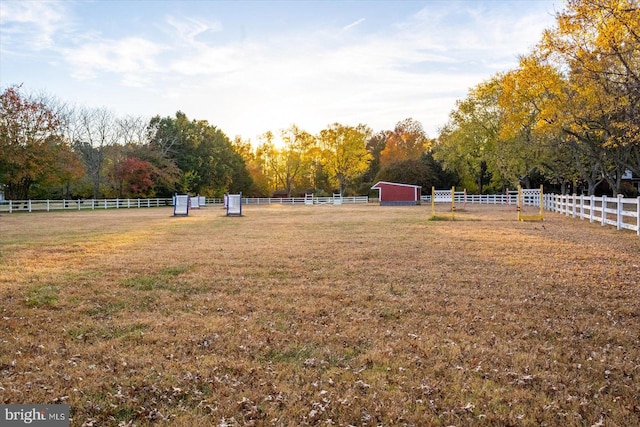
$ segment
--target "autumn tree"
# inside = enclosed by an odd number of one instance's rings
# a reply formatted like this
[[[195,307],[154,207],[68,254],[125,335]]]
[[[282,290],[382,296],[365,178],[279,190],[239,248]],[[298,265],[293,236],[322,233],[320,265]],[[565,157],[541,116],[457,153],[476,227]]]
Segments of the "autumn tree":
[[[626,168],[640,174],[640,10],[636,0],[568,0],[566,9],[558,13],[555,27],[546,31],[539,47],[541,60],[557,69],[567,81],[566,91],[569,104],[560,106],[558,117],[562,129],[589,162],[583,169],[586,173],[597,168],[616,194],[619,190],[621,176]]]
[[[278,175],[275,171],[278,166],[278,160],[279,154],[274,143],[275,135],[270,130],[259,136],[260,142],[256,148],[255,153],[255,161],[260,170],[261,174],[265,177],[265,186],[269,195],[279,188]]]
[[[65,199],[69,199],[80,195],[76,190],[77,184],[85,175],[85,171],[83,165],[77,152],[73,151],[65,141],[63,148],[57,152],[59,168],[55,174],[55,179],[50,183],[55,187],[59,187],[59,191],[52,191],[50,187],[42,196],[47,198],[59,196]]]
[[[423,154],[419,159],[410,159],[393,163],[381,169],[376,177],[375,181],[387,181],[421,186],[424,192],[430,193],[431,187],[441,189],[451,188],[451,186],[458,185],[459,181],[457,175],[453,172],[445,171],[440,163],[434,159],[432,153],[428,152]]]
[[[334,189],[325,156],[327,153],[322,147],[320,141],[320,136],[316,136],[317,143],[309,147],[305,154],[305,161],[306,165],[305,174],[306,176],[304,181],[307,185],[305,192],[308,190],[312,190],[317,194],[328,194],[332,193]]]
[[[497,104],[497,97],[499,89],[499,76],[480,84],[470,90],[466,98],[456,103],[456,109],[450,113],[449,120],[442,130],[434,149],[434,157],[443,163],[445,169],[456,173],[460,178],[462,184],[468,189],[482,194],[487,186],[494,180],[498,182],[497,186],[502,187],[498,165],[496,160],[501,159],[506,162],[508,157],[503,153],[497,154],[498,133],[500,129],[501,112]]]
[[[256,151],[257,158],[262,167],[264,172],[269,178],[272,190],[281,190],[290,198],[294,192],[304,192],[313,185],[313,158],[310,154],[316,145],[315,137],[294,124],[287,129],[282,129],[279,134],[284,145],[280,148],[276,147],[274,134],[270,131],[260,136],[261,142]]]
[[[335,123],[320,132],[320,143],[323,149],[323,163],[330,177],[336,184],[341,194],[358,178],[367,171],[371,157],[366,148],[366,143],[372,132],[368,127],[362,124],[355,126],[348,126]]]
[[[252,180],[252,184],[247,192],[247,195],[258,197],[270,197],[270,192],[269,179],[265,174],[262,163],[256,152],[252,146],[250,140],[242,140],[241,136],[236,136],[233,141],[233,149],[243,158],[247,170]]]
[[[431,142],[428,138],[420,122],[411,118],[406,119],[397,123],[394,129],[386,132],[385,145],[380,154],[380,166],[384,167],[394,162],[402,161],[412,159],[419,159],[422,154],[430,148]]]
[[[380,131],[370,136],[366,143],[366,149],[369,154],[371,159],[367,170],[362,177],[363,182],[367,184],[367,187],[371,187],[374,182],[376,177],[380,170],[381,166],[381,153],[384,149],[386,144],[386,131]]]
[[[284,144],[283,148],[280,151],[279,167],[275,169],[279,181],[283,184],[283,188],[291,198],[294,189],[298,189],[298,192],[302,192],[311,186],[311,175],[309,172],[311,164],[308,154],[316,144],[315,136],[293,124],[287,129],[281,130],[281,138]]]
[[[557,25],[544,33],[543,39],[532,53],[521,58],[519,67],[502,75],[498,75],[472,89],[466,99],[459,101],[441,133],[435,153],[448,167],[458,171],[466,184],[473,178],[480,190],[492,176],[493,185],[531,185],[533,179],[553,180],[566,190],[570,182],[581,180],[586,183],[589,194],[593,194],[601,181],[606,179],[615,194],[619,190],[621,177],[626,168],[637,172],[640,164],[638,113],[640,93],[639,47],[640,17],[637,1],[627,0],[568,0],[566,9],[557,14]]]
[[[0,96],[0,184],[4,185],[5,194],[8,199],[27,199],[31,188],[35,184],[47,182],[64,173],[62,169],[63,162],[66,156],[70,155],[69,148],[64,142],[61,117],[52,102],[44,96],[37,97],[22,95],[20,86],[13,86],[6,89]]]
[[[150,162],[134,157],[126,157],[113,166],[110,176],[114,184],[118,197],[149,197],[154,195],[153,189],[154,187],[154,167]]]
[[[526,146],[516,150],[520,159],[527,153],[546,174],[565,188],[568,182],[579,178],[587,183],[591,195],[601,180],[601,159],[604,154],[599,139],[586,134],[581,143],[568,131],[570,124],[583,109],[583,99],[575,95],[567,78],[554,67],[544,63],[536,53],[521,58],[519,68],[506,74],[502,80],[502,92],[498,101],[503,110],[503,120],[500,136],[507,141],[522,140]]]

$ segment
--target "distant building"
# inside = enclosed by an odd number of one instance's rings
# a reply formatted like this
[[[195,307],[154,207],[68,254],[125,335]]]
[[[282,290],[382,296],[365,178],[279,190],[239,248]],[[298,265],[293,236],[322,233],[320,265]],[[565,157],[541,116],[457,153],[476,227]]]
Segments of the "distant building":
[[[626,170],[621,179],[622,179],[623,182],[630,183],[640,194],[640,176],[635,175],[631,170]]]
[[[370,188],[374,190],[379,190],[379,198],[381,206],[407,206],[420,204],[421,190],[421,186],[407,184],[395,183],[380,181]]]

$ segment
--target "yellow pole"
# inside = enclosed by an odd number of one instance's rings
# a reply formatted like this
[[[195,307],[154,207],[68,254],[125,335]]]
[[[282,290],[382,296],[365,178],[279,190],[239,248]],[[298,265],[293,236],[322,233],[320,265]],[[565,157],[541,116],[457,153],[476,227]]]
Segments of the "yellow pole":
[[[432,186],[432,199],[431,197],[432,204],[431,202],[432,208],[432,217],[435,217],[435,188],[436,187]]]
[[[521,220],[522,200],[522,188],[519,184],[518,188],[517,205],[517,220],[519,221]]]
[[[540,188],[540,201],[539,199],[540,206],[539,204],[540,212],[540,218],[541,220],[545,219],[543,217],[543,186],[541,183]]]
[[[455,219],[455,186],[453,186],[451,190],[451,200],[452,206],[451,210],[452,214],[452,220]]]

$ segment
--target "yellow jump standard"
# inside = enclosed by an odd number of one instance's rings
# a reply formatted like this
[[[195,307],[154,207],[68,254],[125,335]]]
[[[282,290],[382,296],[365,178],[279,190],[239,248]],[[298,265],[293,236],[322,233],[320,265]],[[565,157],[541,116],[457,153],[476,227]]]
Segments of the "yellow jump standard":
[[[517,217],[519,221],[544,221],[543,210],[543,186],[541,185],[539,190],[523,190],[521,186],[518,186],[517,211]],[[525,194],[530,197],[535,196],[539,196],[539,215],[523,215],[522,212],[524,205],[524,200]]]

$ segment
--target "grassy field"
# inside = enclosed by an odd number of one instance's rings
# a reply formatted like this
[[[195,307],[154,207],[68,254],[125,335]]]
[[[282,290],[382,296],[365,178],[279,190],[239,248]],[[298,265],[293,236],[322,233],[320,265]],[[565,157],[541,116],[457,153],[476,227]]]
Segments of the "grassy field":
[[[169,208],[0,215],[0,403],[69,403],[73,426],[143,425],[356,425],[471,426],[475,425],[640,426],[640,239],[637,235],[546,212],[546,222],[517,223],[513,208],[469,206],[456,214],[456,221],[427,221],[431,207],[340,206],[245,206],[243,218],[226,218],[222,209],[211,207],[191,212],[190,217],[174,218]]]

